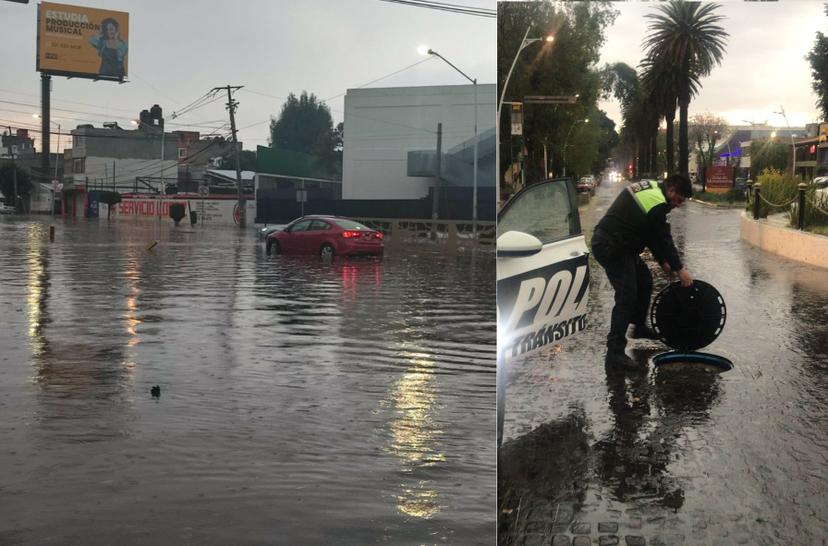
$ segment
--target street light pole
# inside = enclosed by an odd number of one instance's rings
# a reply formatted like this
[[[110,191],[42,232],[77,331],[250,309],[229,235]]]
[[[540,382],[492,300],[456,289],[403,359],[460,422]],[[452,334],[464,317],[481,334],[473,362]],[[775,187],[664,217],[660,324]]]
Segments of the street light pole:
[[[498,103],[496,115],[497,115],[495,127],[496,127],[496,170],[497,174],[496,187],[496,202],[500,203],[500,185],[499,176],[500,162],[500,149],[499,142],[500,122],[503,102],[510,78],[520,53],[524,48],[533,43],[544,40],[544,38],[540,38],[526,39],[532,27],[530,24],[523,37],[520,45],[516,53],[503,85],[502,92]],[[550,35],[545,38],[545,41],[551,42],[555,39]]]
[[[478,183],[478,119],[477,82],[476,78],[471,78],[441,55],[432,49],[428,49],[428,54],[438,57],[445,62],[473,84],[474,94],[474,148],[473,171],[473,205],[472,218],[473,236],[476,240],[477,235],[478,203],[477,195]]]
[[[785,120],[791,137],[792,149],[792,176],[795,176],[796,160],[796,150],[794,140],[794,136],[791,130],[789,122],[784,110],[784,106],[780,105],[780,112],[773,112],[776,114],[781,114]]]
[[[563,152],[562,156],[563,170],[563,177],[566,177],[566,152],[568,140],[569,137],[576,124],[581,121],[588,123],[590,119],[586,118],[582,120],[575,120],[571,126],[568,132],[564,142]]]

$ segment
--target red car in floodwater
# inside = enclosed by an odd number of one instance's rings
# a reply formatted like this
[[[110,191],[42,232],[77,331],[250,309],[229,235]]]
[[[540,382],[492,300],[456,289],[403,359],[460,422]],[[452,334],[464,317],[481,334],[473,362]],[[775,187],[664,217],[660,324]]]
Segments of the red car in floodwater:
[[[266,246],[268,254],[272,252],[288,254],[318,254],[322,259],[359,254],[382,255],[384,249],[382,232],[373,230],[358,222],[347,218],[332,216],[313,215],[299,218],[283,228],[267,235]]]

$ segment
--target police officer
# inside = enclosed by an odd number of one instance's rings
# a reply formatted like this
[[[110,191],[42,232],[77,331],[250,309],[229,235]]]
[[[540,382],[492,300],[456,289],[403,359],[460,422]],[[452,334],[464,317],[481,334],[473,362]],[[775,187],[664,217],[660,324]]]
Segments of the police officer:
[[[693,282],[691,275],[683,265],[673,242],[666,216],[669,211],[681,205],[692,193],[690,180],[681,175],[671,175],[661,184],[644,180],[630,184],[621,192],[596,226],[592,240],[593,256],[604,269],[615,292],[615,304],[612,311],[610,331],[607,337],[606,364],[613,367],[636,368],[636,363],[625,354],[627,325],[634,324],[632,338],[659,339],[645,323],[652,293],[653,281],[649,269],[640,256],[645,247],[649,248],[666,274],[676,273],[683,287],[691,286]]]

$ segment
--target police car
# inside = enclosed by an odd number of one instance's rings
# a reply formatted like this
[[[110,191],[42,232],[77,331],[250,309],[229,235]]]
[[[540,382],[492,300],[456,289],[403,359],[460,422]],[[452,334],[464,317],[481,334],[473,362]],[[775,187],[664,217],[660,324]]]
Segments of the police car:
[[[554,344],[584,329],[587,323],[587,306],[589,282],[588,249],[581,228],[575,189],[569,179],[548,179],[526,187],[515,195],[498,214],[497,269],[498,355],[498,441],[501,437],[506,383],[505,365],[516,359]]]

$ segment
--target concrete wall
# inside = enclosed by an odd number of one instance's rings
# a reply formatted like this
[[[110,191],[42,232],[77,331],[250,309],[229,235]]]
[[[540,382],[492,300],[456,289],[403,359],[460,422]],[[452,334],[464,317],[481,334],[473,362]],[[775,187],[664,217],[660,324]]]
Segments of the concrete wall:
[[[215,198],[207,198],[203,199],[171,196],[162,200],[148,196],[123,196],[121,202],[115,205],[112,218],[121,221],[158,221],[159,213],[162,221],[172,223],[169,217],[169,206],[174,203],[189,204],[189,210],[197,211],[198,225],[205,227],[224,227],[236,225],[234,217],[234,212],[237,202],[234,198],[225,199]],[[256,214],[256,205],[254,200],[248,200],[246,204],[247,226],[252,227]],[[99,210],[99,216],[103,218],[107,216],[106,205],[101,204]],[[189,224],[189,217],[184,217],[183,224]]]
[[[407,152],[417,150],[436,149],[436,132],[438,122],[442,122],[442,146],[443,153],[474,136],[474,90],[472,85],[411,87],[348,90],[345,99],[342,199],[418,199],[426,196],[434,180],[428,177],[408,177],[406,168]],[[478,134],[494,127],[496,99],[495,84],[479,84],[477,90]]]
[[[828,237],[802,232],[798,230],[769,223],[767,219],[755,220],[746,212],[742,214],[740,233],[743,240],[766,251],[797,261],[811,265],[828,269]]]

